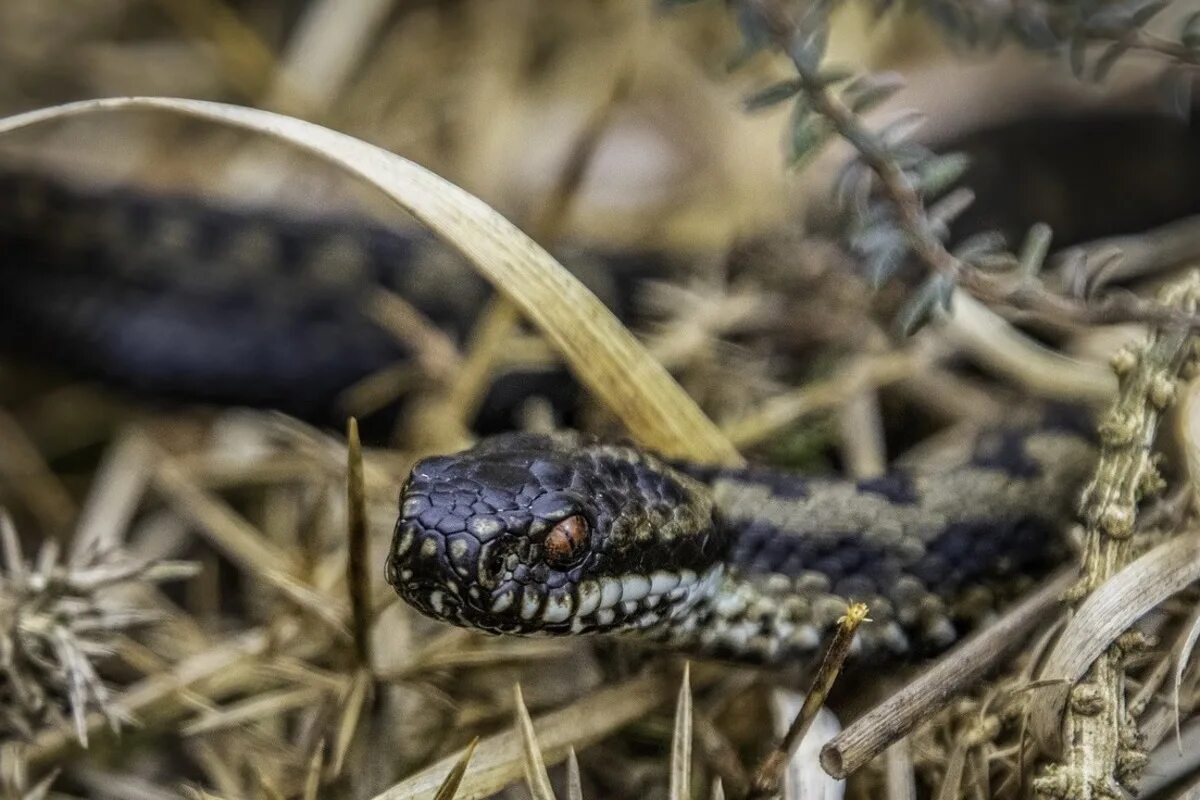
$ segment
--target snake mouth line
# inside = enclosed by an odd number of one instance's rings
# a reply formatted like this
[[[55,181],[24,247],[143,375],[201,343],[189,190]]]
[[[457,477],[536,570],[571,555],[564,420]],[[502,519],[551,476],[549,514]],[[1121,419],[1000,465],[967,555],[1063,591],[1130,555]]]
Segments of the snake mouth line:
[[[672,573],[659,571],[650,578],[636,575],[583,581],[573,592],[553,592],[540,585],[509,586],[491,594],[490,600],[461,596],[443,585],[428,581],[402,584],[398,588],[405,599],[426,615],[443,621],[498,633],[514,633],[526,635],[560,635],[619,630],[646,630],[684,615],[699,598],[712,595],[724,571],[718,566],[702,574],[687,569]]]

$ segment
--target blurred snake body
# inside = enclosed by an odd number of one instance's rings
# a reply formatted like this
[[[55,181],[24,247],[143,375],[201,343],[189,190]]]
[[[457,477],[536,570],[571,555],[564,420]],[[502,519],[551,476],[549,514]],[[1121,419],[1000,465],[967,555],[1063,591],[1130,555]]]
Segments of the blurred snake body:
[[[872,618],[855,644],[863,658],[882,659],[941,650],[1066,554],[1062,533],[1093,455],[1086,437],[1059,416],[969,436],[935,463],[857,482],[755,468],[730,470],[667,461],[630,446],[601,442],[576,434],[494,436],[465,452],[420,461],[405,486],[387,568],[388,580],[408,603],[436,619],[495,633],[530,635],[626,634],[695,653],[760,663],[804,662],[853,599],[869,603]],[[0,347],[139,394],[276,408],[325,423],[337,418],[340,395],[354,382],[414,355],[363,311],[380,290],[396,293],[451,336],[463,336],[487,295],[481,280],[427,238],[404,236],[354,220],[297,219],[277,212],[230,210],[189,199],[109,189],[87,190],[28,173],[0,173]],[[631,316],[629,287],[644,277],[667,274],[661,257],[583,252],[563,259],[621,315]]]

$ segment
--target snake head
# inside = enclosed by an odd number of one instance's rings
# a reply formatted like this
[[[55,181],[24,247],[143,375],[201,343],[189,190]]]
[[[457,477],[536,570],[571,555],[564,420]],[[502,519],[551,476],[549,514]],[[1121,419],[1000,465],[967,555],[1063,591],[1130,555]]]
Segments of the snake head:
[[[576,434],[509,434],[491,438],[462,453],[418,461],[402,492],[399,517],[387,565],[387,579],[404,599],[426,615],[451,623],[495,633],[534,635],[647,629],[683,613],[712,588],[729,544],[727,533],[714,520],[714,506],[706,487],[653,457],[629,447],[607,444]]]

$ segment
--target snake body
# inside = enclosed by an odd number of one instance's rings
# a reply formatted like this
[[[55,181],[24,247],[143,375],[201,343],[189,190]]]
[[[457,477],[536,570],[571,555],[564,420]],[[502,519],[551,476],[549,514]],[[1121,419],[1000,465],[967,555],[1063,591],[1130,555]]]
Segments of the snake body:
[[[398,296],[452,339],[462,340],[490,294],[485,281],[441,243],[415,229],[402,233],[357,217],[288,213],[275,208],[238,208],[189,196],[119,187],[88,186],[33,171],[0,168],[0,348],[103,381],[139,396],[276,409],[317,423],[341,423],[340,393],[357,381],[391,365],[411,363],[414,349],[369,313],[380,292]],[[664,255],[572,248],[559,254],[565,263],[622,318],[632,317],[634,287],[649,277],[666,277],[673,266]],[[568,400],[563,373],[523,372],[517,380],[503,379],[493,389],[494,401],[484,409],[484,430],[510,428],[514,398],[536,392]]]
[[[1025,579],[1036,578],[1065,556],[1062,530],[1093,457],[1092,445],[1077,429],[1045,422],[980,432],[926,470],[901,470],[866,482],[809,478],[767,469],[716,469],[664,461],[630,446],[609,444],[575,434],[498,436],[462,453],[424,460],[415,466],[402,494],[401,509],[387,566],[387,578],[406,601],[433,618],[490,632],[526,635],[630,634],[694,653],[767,664],[805,664],[853,599],[868,602],[873,620],[855,641],[860,656],[873,662],[942,650],[990,612]]]
[[[626,445],[607,444],[574,434],[490,437],[472,451],[420,461],[404,489],[386,576],[406,601],[437,619],[498,633],[533,634],[625,633],[695,652],[771,664],[806,658],[853,599],[869,602],[873,621],[856,641],[864,657],[881,658],[938,650],[991,611],[1024,579],[1034,578],[1064,555],[1061,532],[1089,463],[1092,445],[1060,420],[980,433],[936,466],[859,482],[811,478],[766,469],[728,470],[665,461]],[[278,213],[235,211],[185,198],[118,190],[85,190],[29,173],[0,172],[0,347],[85,373],[144,394],[277,408],[318,421],[335,417],[337,395],[357,379],[412,355],[364,312],[374,291],[395,291],[451,336],[463,335],[487,294],[481,280],[427,238],[400,235],[351,219],[298,219]],[[643,277],[668,273],[661,257],[583,253],[566,259],[622,316],[630,317],[632,288]],[[511,388],[528,391],[527,377]]]

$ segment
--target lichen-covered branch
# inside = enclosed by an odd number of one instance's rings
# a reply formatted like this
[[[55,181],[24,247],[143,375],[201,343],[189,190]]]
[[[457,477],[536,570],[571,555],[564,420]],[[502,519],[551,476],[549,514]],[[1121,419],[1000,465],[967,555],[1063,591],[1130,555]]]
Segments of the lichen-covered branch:
[[[1175,327],[1156,330],[1141,347],[1123,349],[1114,357],[1113,366],[1119,381],[1119,395],[1100,425],[1102,450],[1093,479],[1084,491],[1081,513],[1086,529],[1080,580],[1067,595],[1074,607],[1134,558],[1137,544],[1133,536],[1139,500],[1159,492],[1164,487],[1150,450],[1163,414],[1175,399],[1177,376],[1185,363],[1196,358],[1189,330]],[[1135,726],[1126,709],[1125,665],[1129,656],[1140,651],[1145,644],[1135,631],[1120,636],[1094,664],[1084,679],[1071,689],[1064,725],[1065,745],[1061,761],[1047,768],[1034,784],[1041,797],[1084,800],[1122,796],[1121,788],[1132,789],[1147,760]],[[1186,279],[1163,290],[1161,303],[1192,315],[1200,302],[1200,274],[1192,273]]]

